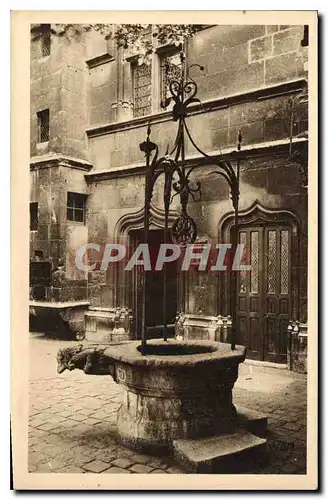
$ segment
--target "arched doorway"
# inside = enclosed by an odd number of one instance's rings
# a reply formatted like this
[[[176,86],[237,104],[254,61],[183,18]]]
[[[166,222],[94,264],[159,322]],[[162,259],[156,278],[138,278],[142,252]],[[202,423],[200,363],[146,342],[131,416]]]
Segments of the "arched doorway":
[[[253,359],[283,363],[287,363],[287,330],[289,319],[298,316],[299,275],[298,261],[299,257],[298,244],[299,226],[296,216],[288,211],[266,209],[257,202],[248,210],[240,213],[239,226],[239,243],[245,244],[243,263],[249,265],[251,269],[247,271],[238,271],[237,286],[237,304],[238,343],[247,346],[248,357]],[[221,222],[221,233],[225,242],[230,241],[230,235],[233,224],[233,217],[229,215]],[[230,292],[230,275],[226,273],[222,289],[222,295],[223,303],[228,304],[228,299]]]

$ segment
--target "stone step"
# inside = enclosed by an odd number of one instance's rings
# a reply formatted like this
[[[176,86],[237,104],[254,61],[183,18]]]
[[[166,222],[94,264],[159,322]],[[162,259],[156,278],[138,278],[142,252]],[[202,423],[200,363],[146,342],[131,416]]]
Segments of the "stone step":
[[[266,414],[240,406],[235,405],[237,413],[239,424],[246,428],[250,432],[258,436],[263,437],[266,435],[267,429],[268,419]]]
[[[237,461],[245,459],[244,455],[248,456],[249,453],[259,452],[265,450],[266,439],[253,435],[245,429],[241,429],[232,434],[228,434],[192,440],[177,440],[173,442],[174,455],[177,462],[185,468],[188,472],[195,473],[228,473]]]

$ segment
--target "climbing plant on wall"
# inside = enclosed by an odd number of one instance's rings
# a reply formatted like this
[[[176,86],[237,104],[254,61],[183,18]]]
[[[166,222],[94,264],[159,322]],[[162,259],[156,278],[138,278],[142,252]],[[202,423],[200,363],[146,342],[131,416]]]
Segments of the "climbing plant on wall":
[[[106,39],[115,39],[117,46],[126,49],[133,48],[146,63],[150,58],[151,54],[155,49],[157,45],[170,44],[180,46],[184,40],[194,36],[195,33],[201,29],[203,25],[185,24],[114,24],[82,24],[78,25],[70,24],[56,24],[51,27],[52,34],[59,36],[80,35],[82,30],[88,32],[92,31],[102,33]]]

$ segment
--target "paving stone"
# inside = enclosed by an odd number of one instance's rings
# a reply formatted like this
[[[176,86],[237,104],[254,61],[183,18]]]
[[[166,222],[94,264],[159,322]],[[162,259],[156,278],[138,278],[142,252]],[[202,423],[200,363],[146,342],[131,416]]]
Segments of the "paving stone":
[[[56,444],[57,446],[61,443],[63,442],[63,438],[59,435],[55,433],[56,434],[50,434],[44,437],[44,438],[46,442]],[[38,438],[33,438],[36,439]]]
[[[94,418],[101,421],[108,418],[108,414],[103,411],[104,410],[100,410],[90,415]]]
[[[95,458],[96,458],[105,462],[109,463],[117,459],[117,453],[118,452],[109,450],[105,449],[107,450],[98,450],[95,454]]]
[[[160,459],[156,457],[151,457],[150,462],[149,460],[148,465],[157,468],[167,468],[168,466],[168,464],[162,463],[164,462]]]
[[[73,407],[72,408],[66,407],[66,410],[65,411],[61,411],[60,413],[61,417],[66,418],[66,419],[76,413],[75,412],[75,411]]]
[[[87,408],[83,408],[78,412],[82,415],[86,415],[87,416],[91,415],[94,411],[93,409]]]
[[[44,463],[47,458],[47,456],[45,454],[38,452],[29,451],[28,460],[29,464],[37,465],[39,463]]]
[[[167,471],[169,473],[175,474],[179,474],[183,473],[182,469],[179,468],[175,466],[172,466],[168,468]]]
[[[54,414],[48,418],[48,422],[57,424],[63,422],[67,420],[68,419],[64,417],[59,415]]]
[[[101,420],[93,418],[94,417],[89,417],[85,419],[84,422],[86,425],[90,425],[91,426],[96,425],[102,422],[101,421]]]
[[[297,425],[297,423],[294,423],[288,422],[283,426],[284,428],[285,429],[297,432],[299,429],[300,431],[301,426]]]
[[[60,473],[69,473],[73,474],[77,473],[79,474],[87,472],[83,469],[79,467],[75,466],[68,466],[58,470],[57,472]]]
[[[140,464],[135,464],[129,469],[132,471],[137,473],[146,474],[150,473],[153,469],[150,467],[146,465]]]
[[[46,462],[44,463],[37,464],[36,468],[34,472],[39,473],[49,473],[54,472],[50,466],[49,467],[49,463]]]
[[[87,455],[80,454],[73,457],[68,458],[67,461],[70,465],[81,466],[85,466],[83,465],[90,463],[93,459],[94,461],[95,457]],[[62,458],[65,460],[65,457]]]
[[[35,427],[39,427],[47,422],[41,417],[43,416],[38,416],[34,418],[29,422],[29,424],[30,426]]]
[[[166,474],[167,472],[165,470],[161,469],[157,469],[153,470],[149,473],[152,474]]]
[[[133,466],[134,462],[127,458],[118,458],[112,462],[112,465],[115,466],[122,468],[129,468],[132,464]]]
[[[131,461],[136,463],[143,464],[147,464],[150,460],[150,456],[143,455],[137,454],[131,456]]]
[[[102,472],[105,473],[114,474],[127,473],[131,474],[131,471],[117,467],[114,466]]]
[[[96,473],[99,473],[103,471],[108,468],[108,464],[107,463],[100,460],[93,460],[93,461],[86,464],[83,467],[85,470]]]
[[[58,424],[56,423],[46,422],[48,423],[45,423],[39,426],[39,428],[45,431],[50,431],[56,428],[57,428]]]
[[[28,440],[28,446],[32,446],[38,443],[39,443],[39,438],[37,437],[29,437]]]
[[[68,418],[71,420],[82,422],[84,422],[84,424],[86,419],[85,415],[82,415],[78,413],[76,413],[72,415]]]

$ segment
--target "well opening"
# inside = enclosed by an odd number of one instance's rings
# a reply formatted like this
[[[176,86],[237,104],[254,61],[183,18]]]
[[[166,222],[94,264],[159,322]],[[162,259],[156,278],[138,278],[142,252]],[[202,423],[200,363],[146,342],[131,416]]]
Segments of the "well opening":
[[[175,355],[179,356],[184,355],[194,355],[214,352],[218,350],[217,347],[208,345],[192,344],[181,343],[181,344],[162,343],[160,344],[147,344],[146,346],[138,345],[137,350],[145,355],[173,356]]]

